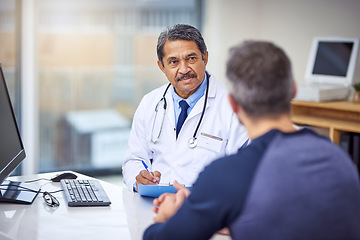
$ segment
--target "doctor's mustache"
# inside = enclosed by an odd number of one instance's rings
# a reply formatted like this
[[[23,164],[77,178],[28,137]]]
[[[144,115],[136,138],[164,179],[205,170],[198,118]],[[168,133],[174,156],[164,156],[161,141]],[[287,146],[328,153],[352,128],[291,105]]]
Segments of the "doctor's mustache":
[[[175,81],[179,81],[185,78],[197,78],[197,74],[192,74],[188,73],[190,74],[185,74],[181,76],[175,78]]]

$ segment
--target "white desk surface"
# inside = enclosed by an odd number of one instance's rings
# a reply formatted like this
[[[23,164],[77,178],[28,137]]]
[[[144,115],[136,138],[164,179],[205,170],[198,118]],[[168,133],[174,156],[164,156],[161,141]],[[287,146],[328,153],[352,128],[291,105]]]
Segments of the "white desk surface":
[[[99,180],[107,193],[112,203],[109,207],[68,207],[64,199],[62,191],[53,195],[60,201],[60,206],[53,208],[46,205],[40,193],[31,205],[24,205],[8,203],[0,203],[0,240],[55,240],[74,239],[99,240],[103,239],[140,240],[145,229],[152,223],[152,219],[155,215],[152,211],[152,198],[141,197],[141,196],[128,190],[124,187],[112,184]],[[11,177],[10,179],[14,181],[22,181],[43,178],[49,179],[59,173],[45,173],[36,175],[23,177]],[[55,191],[60,189],[60,183],[56,183],[42,180],[34,183],[39,185],[43,185],[42,191]],[[229,236],[215,234],[211,240],[221,240],[230,239]],[[89,179],[90,177],[76,173],[79,179]]]

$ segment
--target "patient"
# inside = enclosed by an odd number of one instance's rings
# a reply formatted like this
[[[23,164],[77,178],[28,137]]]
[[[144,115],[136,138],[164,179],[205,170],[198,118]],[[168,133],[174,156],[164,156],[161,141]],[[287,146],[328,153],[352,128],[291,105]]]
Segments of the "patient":
[[[276,240],[297,239],[360,239],[360,190],[358,173],[349,157],[336,145],[306,128],[299,130],[295,129],[290,119],[290,102],[295,93],[290,61],[282,49],[269,42],[248,41],[231,49],[227,65],[227,75],[230,91],[229,100],[235,113],[247,129],[252,142],[246,147],[241,149],[234,155],[226,157],[209,165],[199,176],[191,192],[177,184],[178,193],[174,194],[165,194],[154,200],[155,223],[144,232],[144,239],[208,239],[219,230],[227,226],[233,239],[272,239]]]

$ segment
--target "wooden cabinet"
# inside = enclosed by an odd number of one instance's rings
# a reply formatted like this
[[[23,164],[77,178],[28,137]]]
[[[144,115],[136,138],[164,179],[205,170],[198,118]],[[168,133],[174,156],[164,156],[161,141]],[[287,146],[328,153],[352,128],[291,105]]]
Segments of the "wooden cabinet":
[[[355,103],[348,101],[320,102],[321,103],[314,102],[292,101],[291,106],[292,121],[296,124],[308,125],[318,127],[329,129],[329,136],[331,140],[335,143],[340,144],[340,137],[341,133],[346,132],[351,132],[360,133],[360,104]]]

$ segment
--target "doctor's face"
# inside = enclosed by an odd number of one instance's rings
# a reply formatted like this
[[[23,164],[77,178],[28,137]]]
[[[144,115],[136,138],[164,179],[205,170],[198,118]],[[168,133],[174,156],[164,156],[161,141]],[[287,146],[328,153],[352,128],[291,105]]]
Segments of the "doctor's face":
[[[208,59],[208,51],[205,55],[203,60],[202,55],[198,47],[194,41],[180,40],[171,41],[167,40],[164,46],[164,55],[163,59],[164,67],[159,60],[158,65],[160,69],[164,72],[167,78],[174,87],[177,94],[181,97],[185,99],[187,98],[195,92],[201,84],[204,78],[206,66]]]

